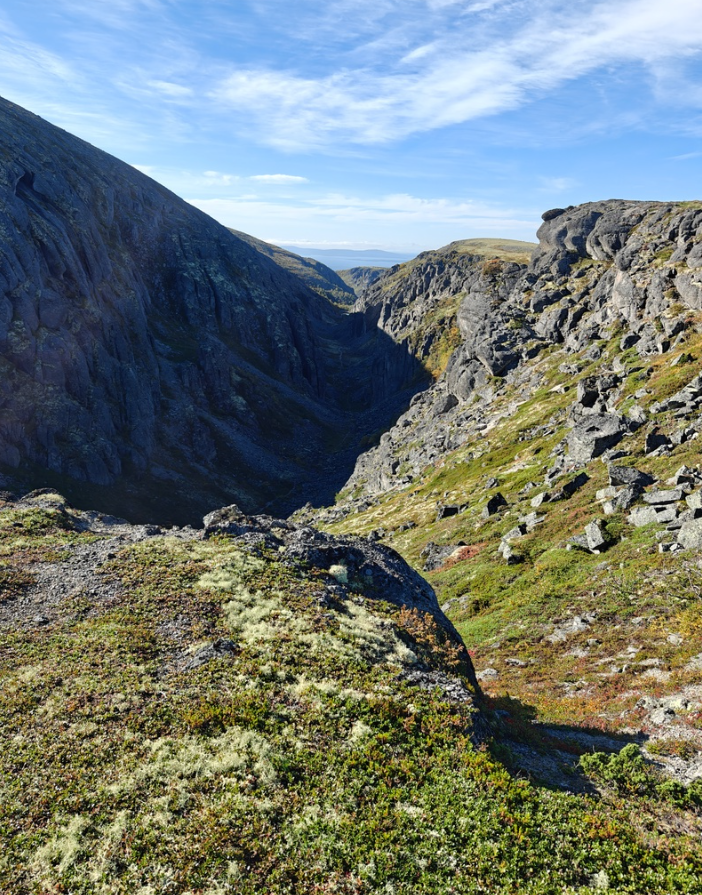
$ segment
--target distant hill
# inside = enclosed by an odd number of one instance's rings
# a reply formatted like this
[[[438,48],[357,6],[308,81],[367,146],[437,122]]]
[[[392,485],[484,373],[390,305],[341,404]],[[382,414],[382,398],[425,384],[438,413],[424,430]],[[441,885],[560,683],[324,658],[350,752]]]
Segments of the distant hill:
[[[398,253],[375,249],[364,250],[304,248],[292,245],[286,245],[282,247],[291,252],[320,261],[335,271],[345,270],[356,267],[372,267],[389,268],[409,260],[415,257],[410,253]]]
[[[355,301],[356,295],[352,286],[346,282],[332,269],[325,264],[313,257],[305,257],[229,227],[231,233],[274,261],[281,267],[296,275],[317,293],[324,296],[337,303],[344,304],[351,304]]]
[[[359,296],[382,275],[386,273],[387,268],[379,267],[353,267],[353,268],[338,271],[338,274],[345,283]]]

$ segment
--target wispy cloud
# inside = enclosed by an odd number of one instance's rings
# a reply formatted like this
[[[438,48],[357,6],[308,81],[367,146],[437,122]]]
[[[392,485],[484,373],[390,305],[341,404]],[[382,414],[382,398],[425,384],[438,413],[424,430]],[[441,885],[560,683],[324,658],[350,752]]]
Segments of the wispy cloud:
[[[300,176],[281,174],[262,174],[260,175],[252,175],[249,179],[257,182],[271,184],[296,184],[307,183],[309,182],[307,178]]]
[[[577,186],[577,181],[569,177],[546,177],[542,176],[539,179],[541,185],[540,189],[544,192],[555,193],[564,192],[572,189]]]
[[[191,203],[226,225],[261,233],[261,227],[270,228],[270,221],[275,220],[280,233],[263,236],[285,242],[303,238],[302,234],[306,225],[338,226],[360,232],[376,232],[384,235],[381,241],[386,242],[389,233],[410,232],[419,232],[434,225],[461,229],[455,232],[485,234],[533,233],[536,213],[533,218],[525,217],[514,209],[495,206],[471,200],[457,200],[446,198],[422,198],[403,193],[369,198],[342,194],[322,195],[303,202],[271,201],[251,196],[205,199],[188,199]]]
[[[210,99],[226,108],[247,114],[257,120],[263,140],[282,147],[318,146],[345,139],[368,144],[387,142],[412,134],[509,110],[596,69],[630,63],[651,67],[683,55],[698,54],[702,45],[702,10],[697,0],[676,0],[664,5],[657,0],[626,0],[617,4],[580,2],[566,5],[549,0],[527,19],[516,15],[516,27],[508,21],[513,10],[506,9],[488,44],[478,48],[470,38],[474,24],[470,18],[434,43],[423,42],[381,70],[342,68],[318,77],[303,76],[295,72],[250,67],[233,71],[210,92]],[[403,72],[399,63],[414,61],[413,73]]]

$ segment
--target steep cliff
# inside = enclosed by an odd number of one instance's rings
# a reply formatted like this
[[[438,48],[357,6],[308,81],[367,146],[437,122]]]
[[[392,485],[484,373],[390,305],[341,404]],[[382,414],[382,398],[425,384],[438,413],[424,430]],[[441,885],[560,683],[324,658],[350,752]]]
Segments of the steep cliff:
[[[141,173],[4,100],[0,105],[0,463],[5,472],[35,485],[53,482],[72,495],[134,518],[185,519],[235,499],[248,508],[292,508],[307,497],[327,501],[350,471],[355,447],[367,430],[383,427],[402,402],[400,394],[413,377],[413,364],[391,340],[376,332],[365,333],[361,320],[341,310],[295,275]],[[346,388],[351,374],[355,389]]]

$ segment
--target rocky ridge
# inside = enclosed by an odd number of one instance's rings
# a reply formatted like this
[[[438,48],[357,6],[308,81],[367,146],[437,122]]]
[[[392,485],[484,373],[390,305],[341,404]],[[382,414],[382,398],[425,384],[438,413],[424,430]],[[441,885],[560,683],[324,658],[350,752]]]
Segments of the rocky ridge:
[[[410,346],[435,373],[435,382],[417,397],[375,448],[363,455],[336,505],[298,515],[335,532],[372,534],[393,546],[433,583],[443,608],[471,648],[482,689],[504,706],[511,723],[521,718],[601,729],[638,738],[659,761],[688,760],[688,779],[699,776],[701,695],[698,669],[702,471],[700,467],[702,322],[699,272],[702,203],[634,203],[615,200],[546,213],[538,248],[529,264],[444,254],[385,275],[359,301],[370,320]]]
[[[549,212],[538,234],[540,244],[529,265],[496,258],[485,261],[475,256],[447,254],[394,275],[388,274],[363,294],[358,306],[367,317],[396,340],[404,339],[424,363],[440,340],[453,344],[433,386],[417,396],[378,448],[361,456],[348,486],[368,494],[381,493],[395,485],[405,485],[422,469],[468,441],[476,441],[516,407],[491,413],[495,397],[509,389],[526,396],[538,387],[539,377],[532,362],[544,351],[558,347],[564,354],[564,374],[578,375],[577,364],[568,372],[567,357],[590,347],[596,355],[599,342],[620,334],[620,353],[611,358],[611,369],[602,363],[591,382],[579,381],[577,400],[569,412],[573,430],[568,439],[568,457],[572,466],[589,462],[646,422],[642,409],[634,405],[623,414],[616,412],[624,397],[619,387],[636,360],[671,352],[684,343],[690,313],[701,309],[702,282],[696,272],[700,266],[702,211],[697,205],[611,201]],[[685,392],[667,399],[690,414],[698,397],[696,379]],[[651,406],[654,413],[674,405]],[[634,347],[633,357],[622,353]]]

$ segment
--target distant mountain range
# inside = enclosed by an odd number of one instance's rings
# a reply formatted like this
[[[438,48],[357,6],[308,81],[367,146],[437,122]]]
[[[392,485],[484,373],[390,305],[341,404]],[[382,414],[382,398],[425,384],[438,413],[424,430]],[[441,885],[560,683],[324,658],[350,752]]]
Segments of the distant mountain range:
[[[388,268],[412,259],[415,254],[389,252],[378,249],[360,250],[340,249],[325,249],[285,245],[281,247],[296,254],[319,261],[336,271],[359,267],[377,267]]]

